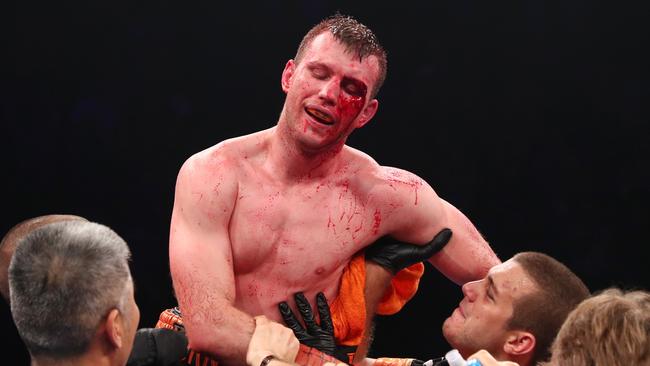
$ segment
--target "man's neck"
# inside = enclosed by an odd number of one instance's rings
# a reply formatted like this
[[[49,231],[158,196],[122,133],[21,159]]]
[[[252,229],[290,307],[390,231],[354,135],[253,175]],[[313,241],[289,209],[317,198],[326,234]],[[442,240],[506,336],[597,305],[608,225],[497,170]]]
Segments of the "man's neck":
[[[501,361],[507,361],[514,362],[521,366],[535,366],[531,362],[532,358],[532,354],[520,354],[522,355],[510,354],[502,351],[500,352],[490,352],[496,360]]]
[[[522,355],[516,356],[512,355],[507,359],[503,359],[508,361],[515,362],[519,365],[522,366],[535,366],[532,362],[532,358],[530,354],[524,354],[526,355]]]
[[[343,143],[332,145],[317,151],[310,151],[305,148],[281,131],[282,126],[277,126],[272,130],[271,137],[271,141],[269,154],[272,167],[276,176],[289,181],[302,181],[315,179],[316,180],[330,175],[339,168],[339,158],[342,152],[344,145]]]

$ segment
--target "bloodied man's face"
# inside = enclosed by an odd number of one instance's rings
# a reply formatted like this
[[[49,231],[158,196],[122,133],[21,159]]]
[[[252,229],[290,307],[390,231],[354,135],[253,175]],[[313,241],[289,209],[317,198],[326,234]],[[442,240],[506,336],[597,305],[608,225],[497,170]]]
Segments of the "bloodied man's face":
[[[307,150],[312,149],[318,151],[343,144],[351,132],[367,123],[375,114],[378,104],[376,99],[369,100],[370,92],[378,79],[379,71],[379,63],[377,57],[372,55],[361,59],[353,53],[347,51],[345,46],[326,31],[315,37],[297,64],[292,59],[286,65],[282,78],[283,89],[287,94],[285,103],[284,118],[292,134],[298,138]]]

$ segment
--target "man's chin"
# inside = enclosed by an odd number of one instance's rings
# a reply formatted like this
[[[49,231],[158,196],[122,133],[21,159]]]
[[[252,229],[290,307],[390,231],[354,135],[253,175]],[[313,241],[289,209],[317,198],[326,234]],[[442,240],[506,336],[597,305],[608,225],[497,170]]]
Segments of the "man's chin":
[[[455,335],[459,333],[460,329],[456,326],[455,328],[453,319],[449,316],[444,322],[442,326],[442,332],[445,339],[451,344],[455,338]]]

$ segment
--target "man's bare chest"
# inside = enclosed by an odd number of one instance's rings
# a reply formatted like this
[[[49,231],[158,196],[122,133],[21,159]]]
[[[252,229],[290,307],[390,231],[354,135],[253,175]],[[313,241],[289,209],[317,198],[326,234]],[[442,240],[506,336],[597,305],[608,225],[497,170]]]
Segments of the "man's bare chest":
[[[242,273],[278,264],[290,264],[295,267],[323,268],[326,272],[348,261],[353,254],[376,239],[380,219],[377,214],[378,210],[370,205],[367,197],[354,191],[347,184],[315,185],[290,189],[280,189],[271,185],[256,184],[242,187],[231,219],[229,228],[235,271]]]

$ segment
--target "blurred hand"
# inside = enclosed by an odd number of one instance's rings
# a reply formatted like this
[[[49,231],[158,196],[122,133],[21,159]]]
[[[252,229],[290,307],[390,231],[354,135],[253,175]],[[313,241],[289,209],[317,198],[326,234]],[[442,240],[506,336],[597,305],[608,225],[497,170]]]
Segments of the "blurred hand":
[[[246,361],[249,366],[260,366],[262,360],[267,356],[271,355],[280,360],[291,363],[295,360],[299,346],[299,341],[294,335],[292,330],[278,323],[272,322],[264,316],[258,316],[254,318],[256,326],[248,346]]]

